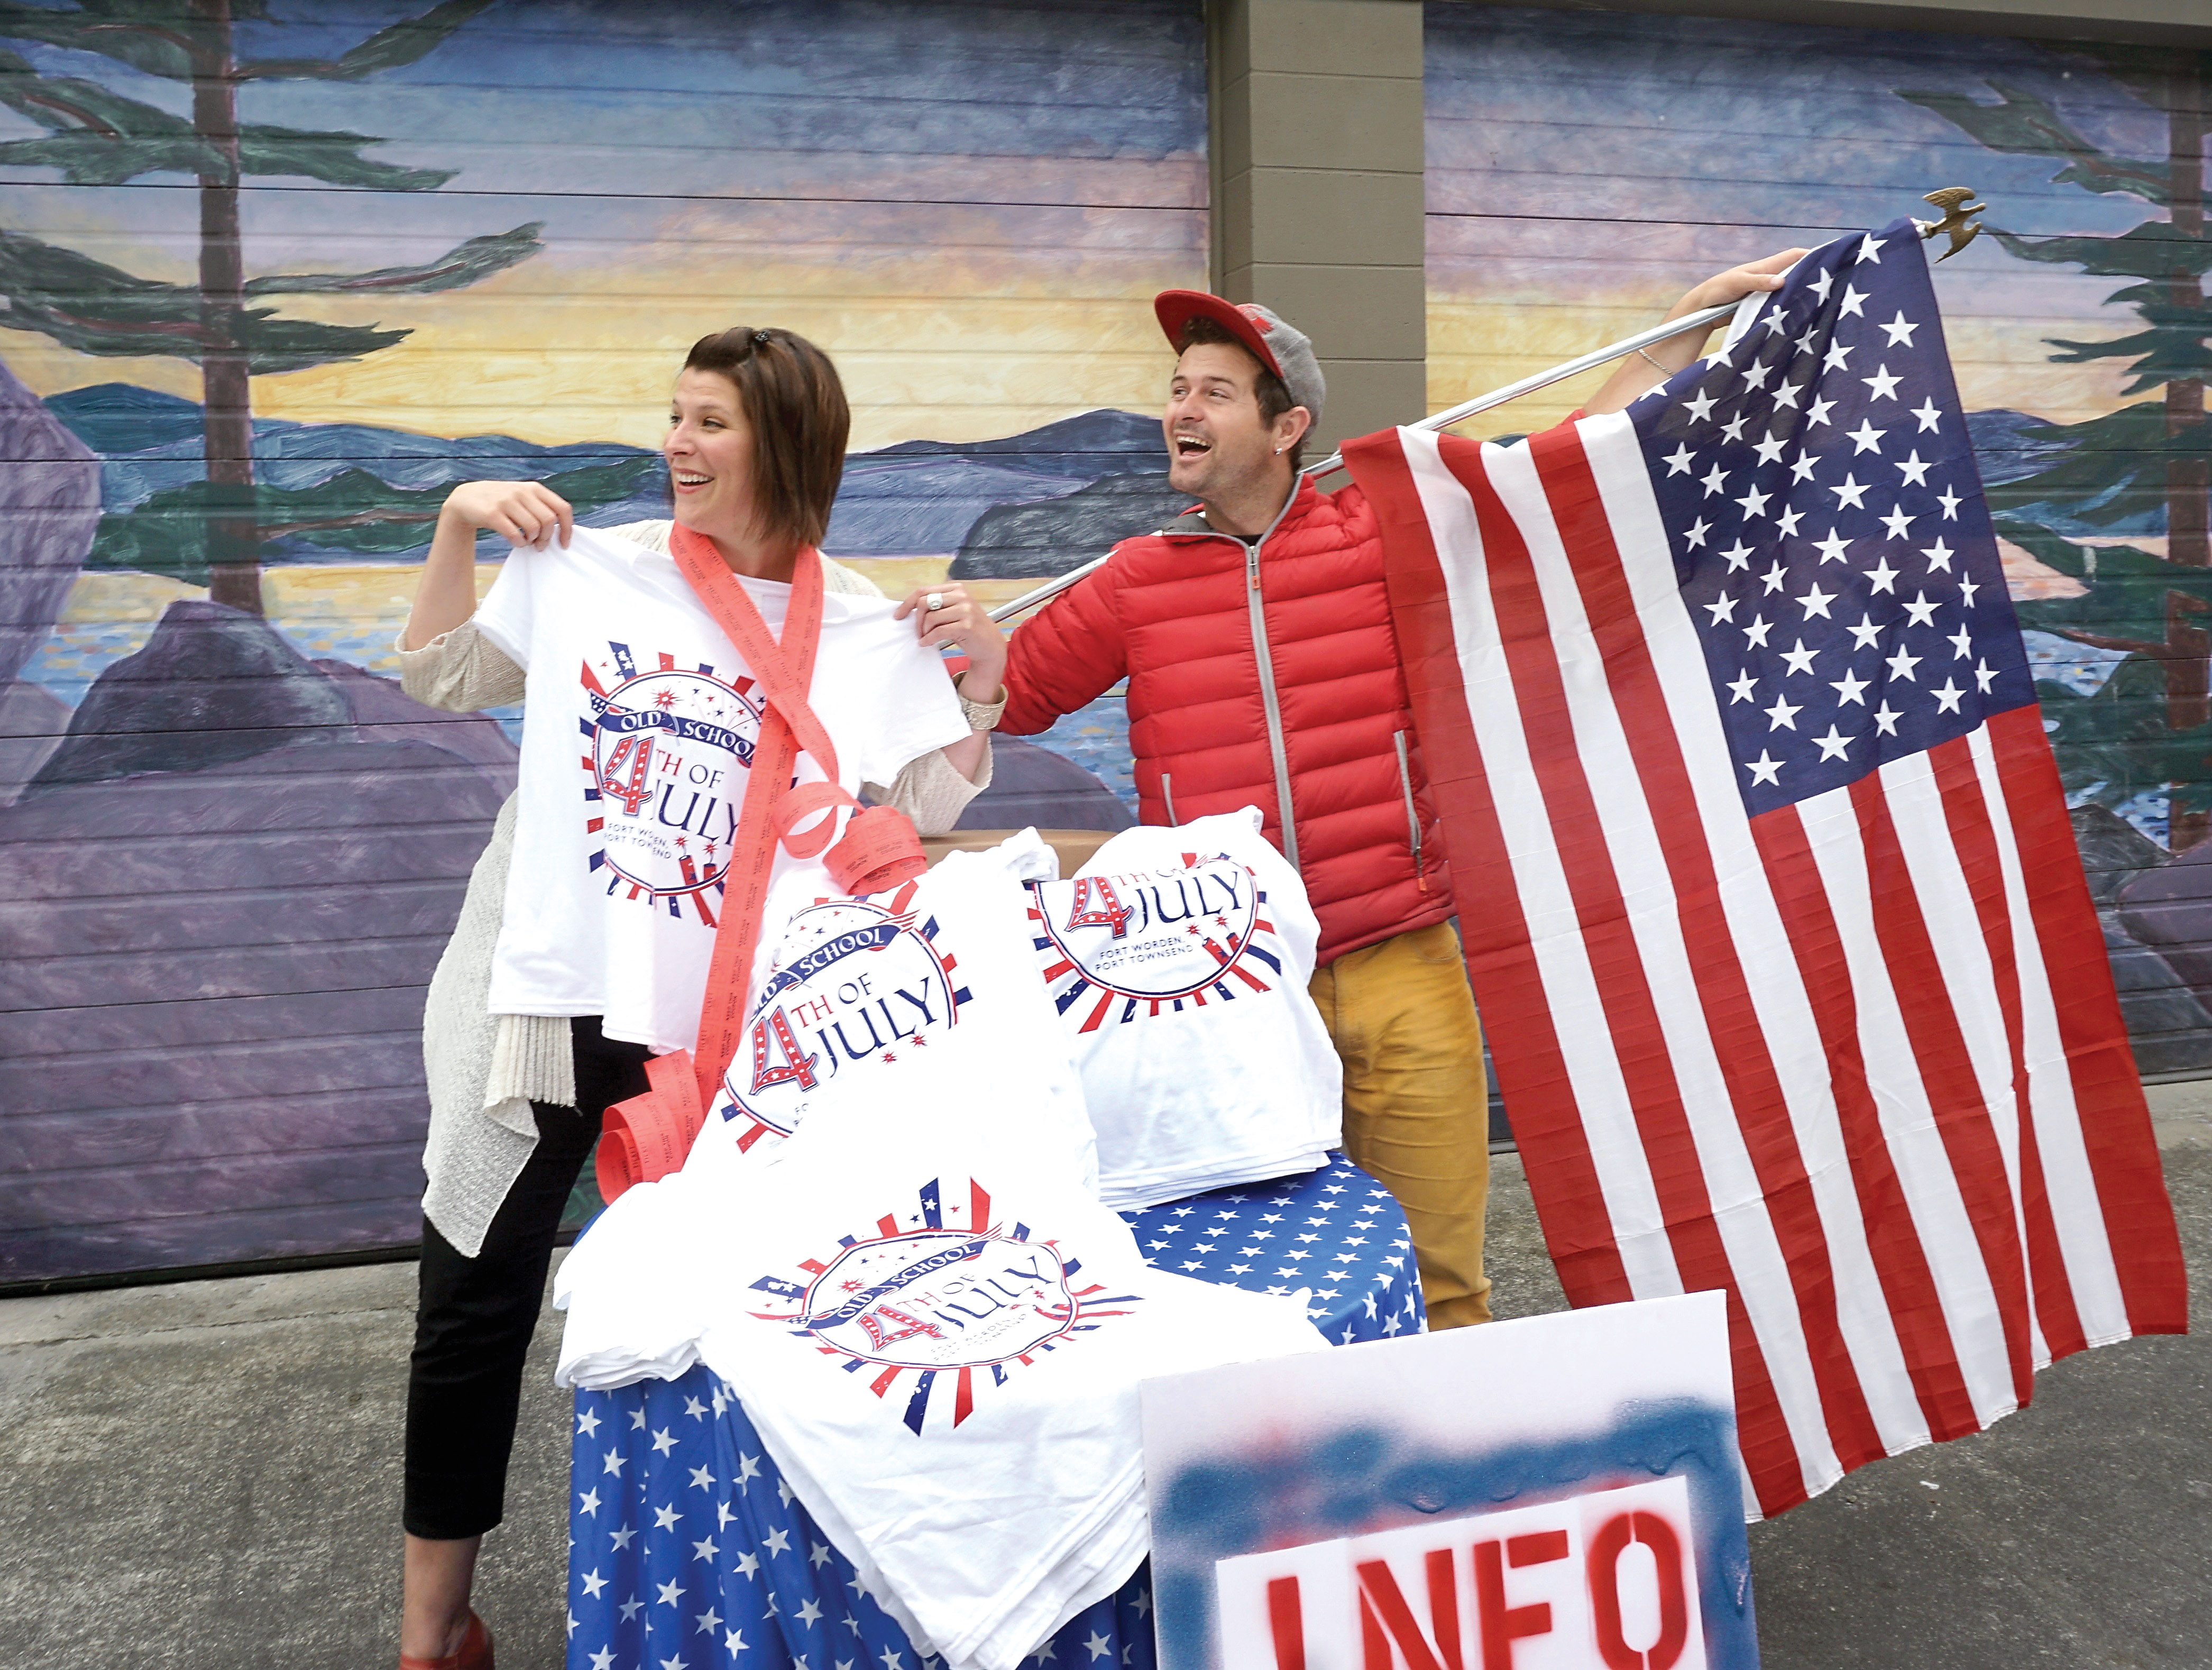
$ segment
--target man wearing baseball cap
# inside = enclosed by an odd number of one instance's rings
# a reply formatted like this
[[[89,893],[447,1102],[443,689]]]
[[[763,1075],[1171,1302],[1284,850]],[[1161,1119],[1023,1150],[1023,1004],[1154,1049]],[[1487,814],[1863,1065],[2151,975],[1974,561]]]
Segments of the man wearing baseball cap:
[[[1376,519],[1356,484],[1324,493],[1300,474],[1304,440],[1323,410],[1326,385],[1309,339],[1269,308],[1171,289],[1154,307],[1176,359],[1163,420],[1172,486],[1200,503],[1167,528],[1120,543],[1106,565],[1055,599],[1011,637],[1001,731],[1034,735],[1125,679],[1141,822],[1168,825],[1257,805],[1267,835],[1301,873],[1322,928],[1312,992],[1344,1062],[1344,1145],[1352,1161],[1386,1183],[1407,1213],[1431,1327],[1457,1327],[1489,1318],[1481,1237],[1488,1179],[1487,1101],[1479,1026],[1452,925],[1455,902],[1389,610]],[[1702,351],[1702,338],[1686,334],[1617,371],[1588,410],[1615,410]],[[1720,275],[1692,290],[1669,317],[1778,285],[1793,252]]]

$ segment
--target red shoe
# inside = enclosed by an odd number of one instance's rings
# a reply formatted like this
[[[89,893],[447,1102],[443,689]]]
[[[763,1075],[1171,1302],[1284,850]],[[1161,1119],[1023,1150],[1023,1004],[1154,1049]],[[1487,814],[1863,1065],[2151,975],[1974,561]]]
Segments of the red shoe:
[[[461,1644],[456,1653],[434,1659],[401,1654],[398,1670],[494,1670],[493,1643],[490,1632],[479,1617],[471,1611]]]

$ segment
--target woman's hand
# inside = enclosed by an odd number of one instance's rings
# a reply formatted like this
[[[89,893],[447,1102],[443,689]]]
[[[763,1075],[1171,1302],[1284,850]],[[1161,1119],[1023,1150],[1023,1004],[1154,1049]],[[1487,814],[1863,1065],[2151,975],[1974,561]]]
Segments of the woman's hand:
[[[489,528],[517,547],[543,548],[556,532],[564,545],[574,531],[574,512],[568,502],[535,482],[479,481],[459,483],[450,491],[439,513],[430,548],[402,642],[406,649],[418,649],[471,617],[477,604],[475,553],[477,530]]]
[[[538,482],[477,481],[460,483],[451,490],[439,515],[441,529],[449,519],[469,530],[488,530],[506,537],[513,546],[544,549],[557,532],[559,544],[566,545],[574,531],[574,512],[569,503]]]
[[[962,690],[970,701],[987,705],[1000,699],[1006,657],[1006,639],[981,603],[956,581],[918,588],[896,608],[895,618],[915,617],[917,637],[934,647],[957,646],[968,656],[969,668],[962,681]]]
[[[1713,325],[1702,331],[1685,331],[1623,358],[1611,376],[1583,408],[1589,415],[1617,411],[1703,355]],[[1668,321],[1717,306],[1736,303],[1749,295],[1780,288],[1788,269],[1810,252],[1794,247],[1717,273],[1689,289],[1665,316]]]

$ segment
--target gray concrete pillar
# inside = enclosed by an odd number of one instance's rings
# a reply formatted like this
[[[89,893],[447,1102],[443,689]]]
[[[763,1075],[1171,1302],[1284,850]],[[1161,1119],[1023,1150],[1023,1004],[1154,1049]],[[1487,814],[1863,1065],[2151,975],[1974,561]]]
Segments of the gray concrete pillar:
[[[1426,412],[1422,9],[1420,0],[1207,0],[1214,284],[1218,295],[1271,307],[1312,337],[1329,387],[1319,437],[1323,445],[1416,418]]]

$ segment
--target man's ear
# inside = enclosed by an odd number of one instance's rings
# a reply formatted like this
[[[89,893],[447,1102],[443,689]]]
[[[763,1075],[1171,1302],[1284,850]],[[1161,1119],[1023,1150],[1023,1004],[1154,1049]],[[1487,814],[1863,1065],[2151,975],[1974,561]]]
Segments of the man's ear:
[[[1314,419],[1310,410],[1303,406],[1294,406],[1276,419],[1273,426],[1274,440],[1279,443],[1279,450],[1285,451],[1296,445],[1310,431]]]

